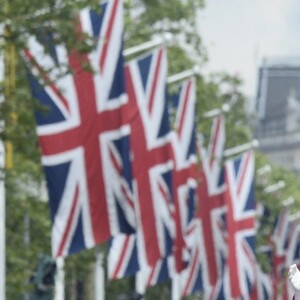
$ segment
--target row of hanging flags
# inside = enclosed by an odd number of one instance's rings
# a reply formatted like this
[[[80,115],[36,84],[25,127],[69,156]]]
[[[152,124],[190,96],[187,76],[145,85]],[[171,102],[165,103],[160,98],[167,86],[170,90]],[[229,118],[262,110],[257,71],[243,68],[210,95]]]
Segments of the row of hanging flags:
[[[271,299],[279,294],[284,296],[289,291],[281,292],[286,285],[280,285],[286,265],[299,262],[299,227],[296,222],[290,223],[287,211],[280,214],[272,240],[272,271],[268,274],[263,272],[256,258],[255,247],[255,236],[257,228],[257,213],[254,198],[254,153],[249,150],[239,157],[222,163],[225,138],[224,116],[220,115],[214,118],[208,149],[204,148],[200,140],[196,141],[195,124],[195,79],[191,78],[181,82],[177,94],[168,95],[166,84],[167,74],[166,48],[161,47],[127,62],[123,62],[123,21],[122,0],[110,0],[101,5],[100,14],[85,8],[78,15],[78,34],[85,33],[97,42],[91,53],[83,54],[74,49],[68,51],[64,46],[52,43],[51,36],[38,38],[30,37],[24,54],[29,70],[33,95],[47,109],[36,112],[37,130],[48,188],[52,225],[52,257],[67,256],[109,240],[108,276],[111,280],[135,275],[142,290],[172,278],[174,300],[201,291],[206,299]],[[71,70],[61,75],[62,66],[68,66]],[[94,72],[85,69],[86,64],[91,66]],[[49,51],[45,53],[45,40]]]

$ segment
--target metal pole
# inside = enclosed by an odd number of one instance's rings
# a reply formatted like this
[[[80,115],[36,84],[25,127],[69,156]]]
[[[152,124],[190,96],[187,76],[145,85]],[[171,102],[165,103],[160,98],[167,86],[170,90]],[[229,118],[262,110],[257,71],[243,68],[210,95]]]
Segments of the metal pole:
[[[167,84],[175,83],[176,82],[181,81],[188,78],[193,76],[201,74],[200,73],[200,67],[197,65],[195,65],[192,69],[186,70],[182,72],[172,75],[171,76],[167,78]]]
[[[272,185],[267,186],[264,190],[265,193],[272,193],[285,187],[286,186],[284,181],[282,180],[281,180],[276,183]]]
[[[136,273],[135,280],[135,290],[137,294],[144,295],[146,291],[146,282],[145,273],[142,272],[144,271],[139,271]]]
[[[56,259],[56,263],[57,269],[55,279],[55,296],[54,300],[64,300],[65,298],[64,288],[65,284],[64,280],[65,276],[64,271],[64,258],[62,257],[60,257]]]
[[[221,108],[217,108],[206,112],[203,114],[203,117],[208,118],[212,118],[224,113],[226,113],[230,111],[230,105],[226,103],[224,104],[223,104]]]
[[[161,45],[170,43],[172,41],[173,37],[174,36],[170,33],[167,32],[163,34],[163,35],[152,40],[133,47],[129,48],[123,50],[123,54],[125,57],[137,54],[138,53],[144,51],[149,50],[156,47]]]
[[[177,272],[172,279],[172,291],[171,300],[179,300],[181,299],[181,295],[180,280],[180,276]]]
[[[265,165],[257,170],[256,173],[258,176],[265,175],[263,174],[270,173],[272,169],[270,165],[268,164]]]
[[[228,149],[227,148],[224,152],[224,157],[227,157],[241,153],[254,148],[257,148],[259,144],[258,140],[254,139],[254,140],[248,143],[238,146]]]
[[[282,205],[287,207],[293,204],[295,200],[294,201],[294,197],[291,196],[287,198],[288,199],[283,200]]]
[[[105,300],[105,274],[103,266],[104,255],[102,251],[100,250],[97,255],[96,260],[95,270],[95,274],[94,278],[95,278],[94,284],[95,288],[95,300]]]

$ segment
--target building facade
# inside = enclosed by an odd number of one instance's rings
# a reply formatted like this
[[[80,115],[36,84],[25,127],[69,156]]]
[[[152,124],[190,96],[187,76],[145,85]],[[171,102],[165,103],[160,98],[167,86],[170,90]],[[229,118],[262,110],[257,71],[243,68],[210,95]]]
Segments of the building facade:
[[[268,155],[272,162],[278,165],[292,170],[300,174],[300,58],[278,59],[265,59],[259,70],[259,74],[256,109],[258,119],[255,134],[260,143],[260,150]]]

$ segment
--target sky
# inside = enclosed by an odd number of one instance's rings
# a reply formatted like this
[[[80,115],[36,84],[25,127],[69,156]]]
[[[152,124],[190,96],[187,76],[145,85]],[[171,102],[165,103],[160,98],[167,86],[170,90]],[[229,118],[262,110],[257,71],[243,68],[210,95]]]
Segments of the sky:
[[[211,72],[226,71],[230,73],[239,75],[244,81],[243,91],[249,98],[254,98],[256,94],[258,69],[264,57],[296,57],[300,58],[300,0],[205,0],[206,3],[205,8],[198,13],[197,24],[201,36],[208,53],[209,61],[204,67],[205,72],[209,73]]]

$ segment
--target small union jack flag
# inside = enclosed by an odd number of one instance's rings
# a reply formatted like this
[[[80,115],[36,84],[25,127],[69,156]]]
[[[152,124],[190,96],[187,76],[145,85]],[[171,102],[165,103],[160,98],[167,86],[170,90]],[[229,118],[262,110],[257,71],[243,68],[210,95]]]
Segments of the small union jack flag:
[[[195,194],[196,183],[195,176],[195,164],[196,160],[195,151],[195,99],[195,79],[192,78],[181,83],[178,93],[169,95],[169,101],[175,116],[174,121],[174,129],[172,133],[172,145],[175,167],[173,171],[173,195],[175,206],[175,212],[176,235],[174,243],[174,247],[175,251],[172,251],[171,255],[159,261],[153,268],[149,270],[147,278],[147,285],[154,285],[170,278],[174,275],[175,269],[178,273],[185,268],[187,263],[187,249],[185,243],[185,237],[187,233],[188,227],[195,213],[195,205],[196,201]]]
[[[290,212],[288,207],[284,207],[280,212],[277,218],[274,227],[273,234],[271,239],[273,246],[273,261],[272,263],[274,271],[273,274],[274,274],[273,279],[274,287],[273,285],[274,290],[281,294],[281,288],[282,284],[286,281],[284,279],[284,275],[286,268],[285,262],[290,232],[289,230],[290,224],[289,217],[290,219]]]
[[[175,113],[174,128],[172,139],[172,147],[174,155],[174,160],[175,164],[173,180],[174,200],[176,208],[176,230],[175,247],[174,255],[177,273],[185,268],[186,264],[186,259],[185,254],[187,251],[185,243],[185,237],[187,233],[189,225],[195,215],[196,197],[196,186],[197,186],[195,169],[196,167],[196,150],[195,127],[195,104],[196,100],[195,79],[191,78],[181,83],[179,92],[170,96],[172,107]]]
[[[227,213],[226,217],[228,234],[228,248],[227,265],[225,278],[230,281],[226,284],[229,289],[230,299],[235,298],[243,297],[247,298],[255,281],[255,273],[256,259],[254,250],[255,238],[255,220],[256,214],[254,196],[254,152],[248,151],[238,158],[230,160],[226,162],[226,179],[227,189],[225,193],[225,201],[227,205]]]
[[[204,246],[203,250],[207,259],[207,270],[204,270],[203,277],[208,276],[208,283],[210,287],[206,287],[205,296],[208,299],[212,299],[220,286],[219,281],[222,275],[224,259],[227,249],[225,231],[225,221],[224,217],[225,213],[224,192],[226,188],[224,180],[224,172],[222,164],[222,160],[225,140],[225,123],[224,116],[220,115],[214,119],[211,134],[208,150],[207,152],[201,144],[198,149],[201,159],[201,163],[200,182],[198,190],[199,206],[199,216],[202,225],[204,237]]]
[[[80,35],[84,32],[96,41],[95,48],[89,53],[80,53],[76,50],[69,51],[62,45],[49,45],[50,53],[44,53],[44,46],[32,36],[28,42],[28,47],[23,53],[30,66],[30,78],[34,97],[38,99],[46,111],[36,113],[38,135],[42,153],[42,163],[44,167],[48,186],[52,223],[52,251],[54,257],[63,256],[88,248],[107,240],[112,236],[120,232],[132,232],[134,228],[134,194],[132,185],[130,147],[129,141],[130,131],[129,123],[124,118],[128,105],[124,84],[122,49],[123,19],[122,0],[110,0],[102,5],[100,14],[88,9],[82,10],[79,14],[76,34]],[[62,75],[61,66],[69,67],[72,72],[66,72]],[[90,66],[95,72],[87,71],[83,66]]]

